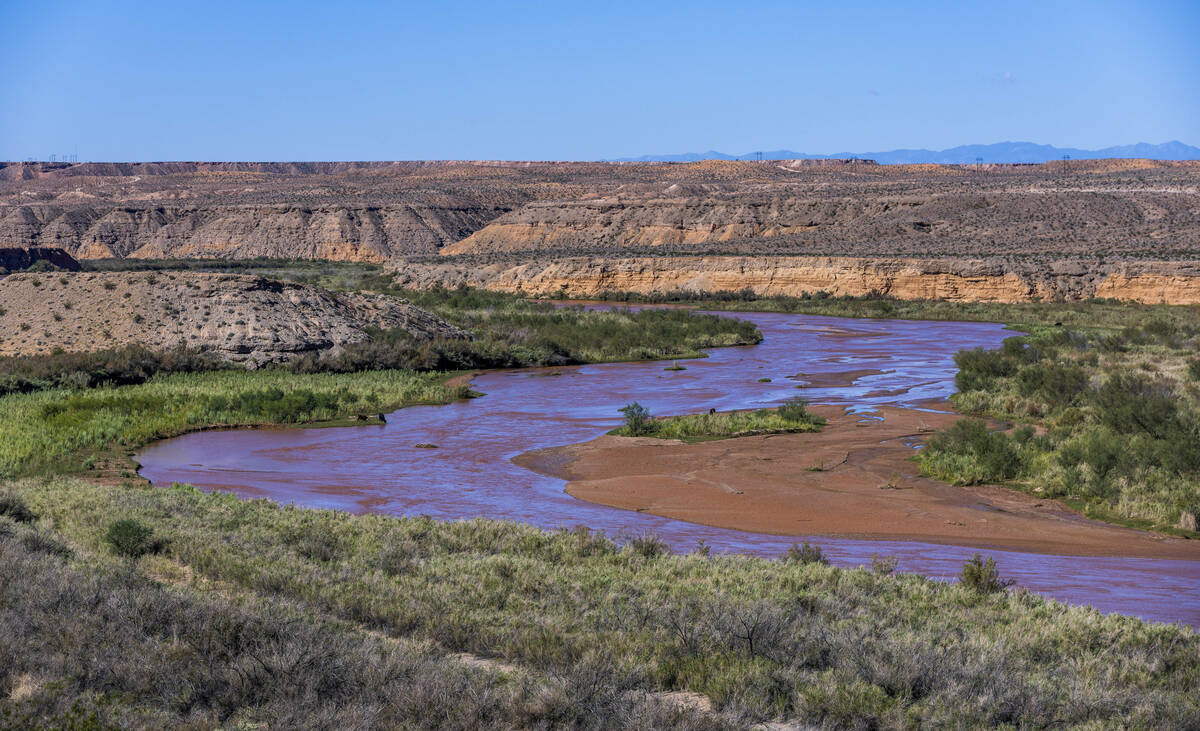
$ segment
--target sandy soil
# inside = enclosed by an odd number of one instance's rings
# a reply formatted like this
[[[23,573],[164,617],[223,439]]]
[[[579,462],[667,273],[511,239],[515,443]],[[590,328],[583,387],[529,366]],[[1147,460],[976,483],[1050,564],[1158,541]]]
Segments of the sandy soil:
[[[591,442],[525,453],[513,460],[521,466],[568,480],[567,493],[586,501],[724,528],[783,535],[826,535],[856,538],[904,540],[1067,555],[1200,559],[1200,541],[1169,538],[1085,519],[1058,502],[995,486],[957,487],[919,476],[912,448],[932,431],[946,427],[961,415],[884,407],[872,415],[847,414],[839,407],[824,406],[812,408],[830,421],[820,433],[776,435],[687,444],[671,440],[603,436]]]

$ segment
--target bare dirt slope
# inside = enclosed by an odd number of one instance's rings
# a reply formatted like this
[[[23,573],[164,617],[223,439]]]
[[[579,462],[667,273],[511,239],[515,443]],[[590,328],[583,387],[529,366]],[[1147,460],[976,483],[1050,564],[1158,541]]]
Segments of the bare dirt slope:
[[[242,275],[195,273],[77,273],[47,274],[19,273],[0,279],[0,355],[48,353],[58,347],[68,351],[90,351],[136,342],[158,350],[184,345],[249,365],[283,361],[311,352],[332,350],[367,338],[366,327],[404,328],[418,338],[465,337],[465,333],[424,310],[390,297],[328,292],[320,288]]]
[[[509,162],[17,164],[0,165],[0,246],[60,246],[76,257],[284,257],[382,261],[417,255],[611,255],[644,252],[920,257],[1014,256],[1186,260],[1200,254],[1200,162],[1105,160],[1023,165],[963,166],[911,165],[881,166],[862,161],[797,161],[662,163],[513,163]]]

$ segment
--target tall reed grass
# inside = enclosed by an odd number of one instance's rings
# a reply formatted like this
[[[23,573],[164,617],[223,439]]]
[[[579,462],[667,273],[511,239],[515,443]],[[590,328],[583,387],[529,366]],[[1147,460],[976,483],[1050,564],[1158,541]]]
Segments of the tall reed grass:
[[[62,468],[69,459],[82,459],[82,453],[114,447],[131,449],[153,440],[205,427],[322,421],[359,413],[376,414],[414,403],[442,403],[465,395],[464,389],[445,386],[445,374],[384,371],[343,374],[294,374],[276,370],[224,371],[157,376],[143,384],[78,390],[60,388],[0,397],[0,477]]]

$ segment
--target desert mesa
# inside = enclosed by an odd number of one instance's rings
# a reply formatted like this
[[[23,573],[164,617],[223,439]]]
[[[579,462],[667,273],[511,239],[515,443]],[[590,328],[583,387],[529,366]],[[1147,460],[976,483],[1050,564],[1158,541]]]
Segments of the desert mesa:
[[[793,160],[608,163],[460,161],[332,163],[0,163],[0,248],[60,248],[77,259],[318,259],[382,263],[407,287],[471,286],[530,295],[585,297],[612,291],[648,293],[748,290],[763,296],[816,294],[1005,302],[1111,300],[1185,305],[1200,302],[1200,161],[1062,160],[1043,164],[878,165],[866,160]]]

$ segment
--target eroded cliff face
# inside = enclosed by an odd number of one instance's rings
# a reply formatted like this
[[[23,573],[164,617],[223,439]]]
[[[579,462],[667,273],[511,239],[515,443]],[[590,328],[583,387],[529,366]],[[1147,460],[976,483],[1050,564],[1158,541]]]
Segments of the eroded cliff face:
[[[1200,250],[1200,162],[1099,161],[1027,166],[883,166],[837,161],[809,164],[795,161],[666,163],[442,162],[374,163],[112,163],[0,165],[0,246],[59,246],[76,257],[233,258],[271,257],[374,261],[429,254],[486,256],[519,253],[629,256],[649,253],[901,257],[1037,256],[1047,258],[1189,259]]]
[[[466,282],[510,291],[587,296],[604,290],[751,289],[764,294],[865,294],[875,291],[898,297],[1007,301],[1104,297],[1151,302],[1196,302],[1194,268],[1200,250],[1200,161],[1169,163],[1143,160],[1089,161],[1022,166],[871,165],[850,161],[706,161],[688,164],[555,162],[173,163],[0,164],[0,246],[61,248],[78,258],[302,258],[394,263],[444,257],[444,264],[401,265],[417,284]]]
[[[312,352],[335,351],[346,344],[367,340],[366,327],[403,328],[419,339],[467,337],[466,333],[425,310],[387,296],[329,292],[320,288],[244,275],[172,272],[140,273],[116,272],[112,273],[19,273],[0,279],[0,355],[40,354],[59,348],[68,351],[92,351],[136,342],[158,350],[184,345],[205,351],[227,360],[252,365],[284,361]]]
[[[968,256],[992,255],[999,249],[1008,254],[1037,254],[1052,251],[1068,254],[1161,247],[1165,243],[1200,241],[1200,197],[1194,193],[1130,188],[1095,191],[1032,189],[1022,187],[973,190],[963,184],[949,190],[931,186],[899,193],[882,186],[868,195],[842,195],[826,190],[749,190],[706,193],[703,197],[620,196],[588,200],[535,201],[506,213],[464,239],[441,249],[443,255],[469,255],[541,251],[586,253],[662,247],[718,250],[723,253],[870,254],[883,252],[911,256],[931,252]]]
[[[568,258],[475,266],[456,262],[406,262],[393,267],[398,284],[419,288],[469,286],[536,296],[593,297],[605,292],[661,293],[738,291],[748,289],[759,295],[799,296],[824,292],[834,296],[861,296],[874,293],[900,299],[938,299],[963,302],[990,302],[1071,301],[1100,297],[1147,303],[1200,304],[1200,265],[1168,262],[1111,265],[1075,260],[1024,266],[998,260],[974,259],[873,259],[814,257],[700,257]]]
[[[437,252],[443,245],[461,239],[506,209],[491,206],[446,202],[382,207],[327,206],[322,207],[249,205],[227,206],[22,206],[0,211],[0,242],[21,247],[45,246],[62,248],[79,259],[114,258],[300,258],[379,262],[401,255]]]

